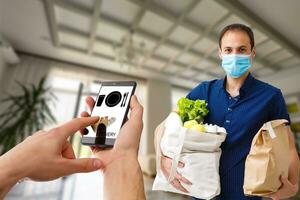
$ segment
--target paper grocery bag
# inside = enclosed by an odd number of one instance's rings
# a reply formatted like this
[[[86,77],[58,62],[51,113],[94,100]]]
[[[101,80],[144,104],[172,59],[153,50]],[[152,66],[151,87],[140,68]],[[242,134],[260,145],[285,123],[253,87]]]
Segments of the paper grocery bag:
[[[243,187],[245,195],[265,196],[266,195],[277,191],[281,185],[280,176],[288,177],[289,157],[289,150],[288,127],[286,126],[287,120],[280,119],[282,120],[276,120],[265,123],[258,132],[253,139],[250,151],[246,159],[245,168],[244,185]]]
[[[211,199],[220,194],[219,160],[221,155],[221,151],[220,147],[226,136],[226,133],[218,132],[218,134],[208,133],[200,133],[197,131],[183,127],[183,124],[179,115],[175,112],[171,112],[165,121],[158,126],[155,132],[155,137],[157,153],[157,174],[153,183],[152,190],[157,190],[177,193],[191,196],[202,199]],[[175,178],[177,170],[183,177],[185,177],[194,184],[190,185],[183,183],[181,184],[189,191],[187,193],[182,192],[173,187],[171,183]],[[160,157],[158,153],[160,150],[163,155],[171,158],[172,162],[169,176],[166,178],[160,166]],[[179,169],[178,167],[179,160],[185,163],[185,167]]]
[[[154,134],[154,146],[156,151],[160,152],[159,145],[162,137],[165,130],[165,120],[159,124],[156,128]]]

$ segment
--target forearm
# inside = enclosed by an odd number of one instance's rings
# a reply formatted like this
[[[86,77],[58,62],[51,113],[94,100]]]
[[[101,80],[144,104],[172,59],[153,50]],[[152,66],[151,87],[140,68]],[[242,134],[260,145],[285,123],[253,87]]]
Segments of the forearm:
[[[13,166],[15,165],[13,161],[8,157],[6,155],[2,155],[4,156],[0,157],[0,199],[3,199],[5,196],[10,190],[18,181],[19,180],[23,178],[23,177],[20,170],[18,172],[18,168],[21,166]]]
[[[299,159],[297,151],[295,144],[295,139],[293,134],[290,128],[289,129],[289,140],[290,156],[289,173],[288,178],[291,183],[295,185],[298,184],[299,179],[299,175],[300,165]]]
[[[145,199],[144,187],[143,180],[142,172],[137,159],[133,158],[128,159],[129,158],[119,159],[113,162],[106,167],[104,171],[104,200],[118,199],[122,199],[141,200]]]
[[[299,180],[299,176],[300,164],[298,154],[296,150],[297,149],[293,149],[291,152],[291,158],[289,168],[289,174],[288,178],[291,183],[295,185],[298,184]]]

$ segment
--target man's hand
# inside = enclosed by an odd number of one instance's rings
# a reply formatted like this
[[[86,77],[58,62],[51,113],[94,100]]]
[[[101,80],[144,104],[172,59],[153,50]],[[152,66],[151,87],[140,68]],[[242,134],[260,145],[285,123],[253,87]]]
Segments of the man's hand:
[[[136,96],[132,96],[130,103],[130,116],[129,118],[120,130],[113,148],[104,150],[94,147],[91,148],[95,156],[103,162],[104,166],[103,170],[104,180],[104,199],[125,199],[140,200],[145,199],[143,180],[142,173],[137,159],[140,140],[143,124],[142,118],[143,114],[143,107],[139,103]],[[91,111],[95,103],[92,97],[87,97],[86,102]],[[87,117],[90,115],[86,112],[82,112],[81,117]],[[84,129],[80,131],[84,134]]]
[[[112,162],[117,158],[125,156],[128,156],[136,159],[138,153],[139,145],[141,134],[143,127],[142,114],[143,116],[143,107],[139,103],[136,96],[132,96],[130,103],[130,117],[120,130],[113,148],[104,150],[99,148],[93,147],[92,148],[93,153],[102,160],[105,166],[106,166]],[[93,107],[95,103],[92,97],[87,97],[86,102],[91,111]],[[88,112],[82,112],[80,117],[87,117],[89,116]],[[84,129],[80,131],[84,134]]]
[[[1,169],[4,165],[8,168],[14,168],[14,172],[19,174],[20,178],[28,177],[33,180],[40,181],[46,181],[51,180],[74,173],[81,172],[89,172],[97,170],[102,166],[102,162],[99,159],[91,158],[76,159],[73,149],[67,138],[79,130],[93,124],[99,120],[99,117],[90,117],[88,118],[76,118],[65,124],[52,129],[48,131],[40,131],[27,138],[21,143],[1,157],[1,161],[7,161],[5,162],[1,162]]]
[[[188,193],[188,191],[183,187],[181,183],[183,183],[191,185],[192,183],[180,174],[177,172],[176,171],[175,177],[173,181],[171,181],[172,186],[176,188],[176,189],[186,193]],[[170,174],[172,163],[172,159],[168,157],[164,156],[161,156],[161,161],[160,159],[161,167],[162,171],[167,180]],[[184,167],[184,163],[180,162],[178,163],[178,167],[182,168]]]
[[[266,196],[274,200],[286,199],[291,197],[297,194],[298,190],[298,184],[293,184],[286,178],[282,176],[281,175],[281,180],[282,184],[278,191],[270,195]]]
[[[289,167],[288,178],[283,177],[283,176],[280,177],[282,184],[278,191],[266,197],[272,198],[274,200],[283,199],[291,197],[297,194],[298,190],[299,174],[300,168],[300,164],[297,150],[295,144],[295,140],[292,132],[290,127],[288,127],[288,131],[290,154],[289,152],[290,160]]]
[[[101,168],[103,164],[99,159],[93,158],[76,159],[72,146],[67,138],[79,130],[95,123],[99,120],[99,117],[89,117],[87,118],[77,118],[63,125],[47,131],[40,131],[27,138],[21,143],[2,156],[0,158],[0,196],[3,195],[2,188],[10,188],[19,180],[26,177],[38,181],[47,181],[75,173],[82,172],[89,172],[97,170]]]

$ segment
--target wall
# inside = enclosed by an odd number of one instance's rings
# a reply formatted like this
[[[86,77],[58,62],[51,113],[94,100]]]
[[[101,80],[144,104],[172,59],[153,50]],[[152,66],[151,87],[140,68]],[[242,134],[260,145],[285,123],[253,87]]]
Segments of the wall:
[[[5,62],[1,51],[0,52],[0,91],[2,91],[3,79],[3,75],[5,71],[7,66]]]
[[[146,115],[146,119],[147,123],[145,127],[147,133],[146,138],[146,154],[151,154],[155,152],[154,149],[154,132],[157,126],[167,117],[171,110],[171,87],[170,83],[162,81],[151,79],[147,81],[147,97],[146,106],[147,110]]]
[[[83,85],[88,85],[89,82],[96,80],[134,80],[138,82],[136,93],[141,103],[144,107],[144,124],[147,128],[147,117],[146,95],[147,82],[145,80],[123,75],[109,72],[98,69],[91,68],[70,63],[62,62],[55,60],[19,53],[20,63],[16,65],[12,65],[5,67],[1,71],[2,67],[0,65],[0,75],[3,74],[3,76],[0,80],[1,81],[0,88],[2,85],[2,92],[0,96],[0,99],[4,97],[3,92],[12,94],[18,92],[19,87],[15,83],[15,79],[23,83],[34,83],[38,81],[42,76],[47,74],[51,77],[57,76],[62,77],[73,80],[79,80],[85,84]],[[146,140],[142,145],[140,149],[141,152],[146,152]],[[147,137],[147,130],[148,129],[144,128],[143,135],[142,137]],[[1,112],[1,107],[5,108],[6,106],[2,104],[0,107],[0,114]]]
[[[281,72],[277,72],[277,73],[273,75],[262,79],[264,81],[276,87],[281,89],[284,95],[285,96],[292,95],[290,94],[300,93],[300,66],[298,66]]]

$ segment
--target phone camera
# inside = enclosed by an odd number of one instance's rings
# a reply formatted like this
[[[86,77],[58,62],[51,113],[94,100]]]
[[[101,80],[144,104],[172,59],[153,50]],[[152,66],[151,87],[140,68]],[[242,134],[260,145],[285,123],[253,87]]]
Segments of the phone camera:
[[[114,91],[109,94],[107,96],[105,100],[105,104],[109,107],[113,107],[115,106],[121,101],[122,97],[121,93],[117,91]]]

